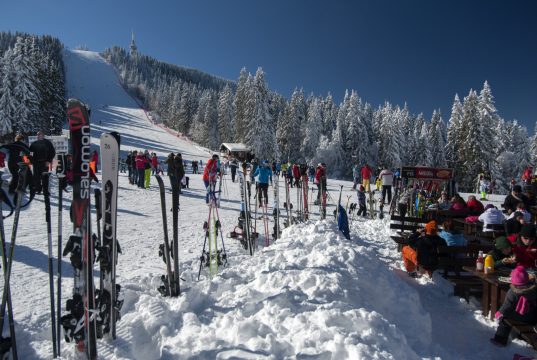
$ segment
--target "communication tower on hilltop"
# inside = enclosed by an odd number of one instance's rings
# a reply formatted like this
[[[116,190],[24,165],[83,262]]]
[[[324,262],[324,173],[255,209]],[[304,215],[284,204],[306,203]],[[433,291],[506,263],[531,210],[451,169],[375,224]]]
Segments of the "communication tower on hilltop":
[[[133,30],[132,32],[131,30],[131,35],[130,52],[130,56],[133,57],[137,55],[137,47],[135,43],[134,34]]]

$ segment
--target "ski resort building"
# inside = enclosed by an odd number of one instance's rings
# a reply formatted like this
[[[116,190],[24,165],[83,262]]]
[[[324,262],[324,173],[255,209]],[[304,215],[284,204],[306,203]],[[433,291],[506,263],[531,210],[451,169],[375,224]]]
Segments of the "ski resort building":
[[[250,154],[251,150],[249,147],[242,143],[223,143],[220,148],[220,152],[222,156],[227,157],[234,157],[242,161],[248,160],[248,155]]]

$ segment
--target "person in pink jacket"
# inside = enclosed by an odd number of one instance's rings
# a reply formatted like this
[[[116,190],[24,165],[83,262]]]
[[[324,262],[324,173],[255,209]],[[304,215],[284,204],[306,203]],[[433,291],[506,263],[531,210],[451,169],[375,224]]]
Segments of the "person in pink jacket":
[[[148,161],[147,157],[142,153],[144,152],[139,152],[135,159],[136,171],[137,169],[138,175],[138,182],[137,184],[139,188],[144,188],[144,186],[145,166]]]
[[[156,153],[153,153],[151,160],[152,174],[154,175],[159,172],[158,171],[159,162]]]

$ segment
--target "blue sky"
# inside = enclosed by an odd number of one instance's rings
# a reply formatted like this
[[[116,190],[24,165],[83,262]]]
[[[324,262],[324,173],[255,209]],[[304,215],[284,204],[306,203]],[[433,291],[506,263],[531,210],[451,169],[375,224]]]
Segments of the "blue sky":
[[[435,108],[441,108],[444,120],[448,120],[454,95],[466,96],[470,88],[481,90],[484,81],[489,80],[501,116],[508,120],[517,119],[533,132],[537,116],[537,1],[527,0],[496,1],[492,0],[395,0],[391,1],[245,0],[148,0],[70,1],[4,0],[0,6],[0,31],[20,31],[58,36],[68,48],[83,44],[93,50],[100,51],[112,45],[128,46],[132,28],[140,51],[163,61],[194,68],[235,80],[244,65],[253,74],[259,66],[263,67],[270,88],[288,97],[295,87],[302,87],[306,93],[325,95],[330,91],[339,102],[346,89],[354,89],[375,107],[386,100],[401,105],[406,101],[413,113],[423,112],[428,119]]]

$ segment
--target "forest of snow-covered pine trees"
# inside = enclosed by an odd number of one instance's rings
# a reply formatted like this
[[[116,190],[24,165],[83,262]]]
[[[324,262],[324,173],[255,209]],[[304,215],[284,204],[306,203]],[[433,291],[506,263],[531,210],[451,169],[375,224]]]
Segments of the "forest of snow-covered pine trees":
[[[60,133],[65,122],[65,88],[63,62],[61,53],[63,46],[58,39],[48,36],[36,36],[25,34],[0,32],[0,140],[12,140],[14,133],[33,134],[40,130],[50,133]]]
[[[329,93],[326,97],[305,94],[301,89],[295,89],[290,99],[269,90],[261,67],[252,75],[243,67],[236,82],[209,75],[200,71],[163,63],[145,55],[130,56],[127,51],[119,47],[113,47],[104,51],[103,56],[117,68],[125,87],[143,102],[156,118],[168,126],[191,137],[194,141],[216,150],[222,142],[243,142],[251,146],[259,158],[328,163],[330,173],[337,177],[350,177],[352,164],[392,167],[420,165],[425,166],[447,166],[455,168],[459,184],[464,190],[473,187],[477,174],[483,171],[489,172],[498,185],[498,191],[505,192],[512,177],[519,178],[525,165],[537,162],[537,135],[531,136],[526,128],[514,121],[506,121],[499,116],[489,84],[485,82],[480,92],[472,90],[461,100],[456,94],[449,118],[436,110],[428,120],[422,113],[413,115],[406,104],[402,107],[387,102],[375,109],[353,90],[347,91],[341,103],[337,104]],[[56,38],[18,33],[0,33],[0,137],[5,141],[12,139],[15,133],[34,134],[40,129],[60,133],[65,121],[65,90],[61,42]]]
[[[104,56],[117,67],[125,86],[144,102],[146,107],[167,126],[190,136],[194,140],[212,149],[217,149],[221,142],[244,142],[252,147],[259,158],[328,163],[333,176],[350,177],[352,164],[386,166],[392,168],[417,165],[455,168],[460,188],[473,189],[477,175],[481,172],[489,172],[498,185],[498,191],[505,192],[512,177],[519,178],[526,165],[537,162],[537,135],[531,136],[526,128],[514,121],[506,121],[499,116],[490,86],[486,81],[480,91],[471,90],[462,100],[456,94],[449,119],[436,110],[428,120],[424,114],[412,114],[406,104],[402,107],[387,102],[375,109],[361,98],[356,91],[346,91],[342,103],[336,104],[330,94],[326,96],[305,95],[301,89],[296,89],[289,100],[268,89],[263,71],[260,67],[253,76],[243,68],[236,83],[217,78],[202,78],[197,71],[162,63],[143,55],[130,56],[125,50],[115,47],[104,51]]]

